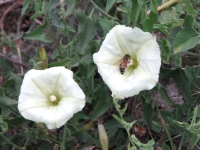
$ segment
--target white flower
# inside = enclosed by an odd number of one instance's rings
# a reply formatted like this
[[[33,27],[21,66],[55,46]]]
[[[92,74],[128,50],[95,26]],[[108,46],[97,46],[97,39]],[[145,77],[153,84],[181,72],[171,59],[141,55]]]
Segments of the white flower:
[[[107,35],[100,48],[99,52],[95,53],[93,56],[94,63],[98,66],[98,71],[102,77],[104,81],[112,91],[112,96],[120,97],[123,98],[132,96],[137,94],[143,90],[147,90],[151,89],[156,85],[158,81],[160,65],[161,65],[160,50],[158,45],[156,41],[156,37],[152,36],[149,32],[144,32],[140,29],[136,27],[134,28],[127,27],[123,25],[118,25],[111,29]],[[127,61],[127,65],[123,75],[123,71],[119,69],[122,59],[125,55],[130,56],[130,60]],[[126,63],[122,65],[122,69],[123,68]]]
[[[27,119],[32,121],[45,123],[49,129],[53,129],[58,128],[65,124],[76,112],[81,111],[85,104],[85,96],[83,92],[78,85],[73,79],[73,72],[69,70],[64,67],[51,67],[53,68],[42,70],[35,70],[33,69],[27,72],[24,78],[18,102],[18,108],[23,117]]]

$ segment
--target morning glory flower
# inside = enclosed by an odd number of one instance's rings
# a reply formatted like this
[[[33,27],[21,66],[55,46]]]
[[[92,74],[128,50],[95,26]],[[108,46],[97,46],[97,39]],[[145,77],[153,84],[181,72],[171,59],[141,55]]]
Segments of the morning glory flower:
[[[95,64],[97,65],[99,74],[101,75],[104,81],[112,91],[112,95],[120,99],[136,95],[143,90],[149,90],[153,88],[158,82],[159,72],[161,64],[160,51],[159,46],[156,41],[156,37],[151,34],[147,32],[144,32],[140,29],[136,27],[135,28],[127,27],[123,25],[118,25],[113,28],[110,31],[107,35],[101,46],[99,51],[93,55],[93,59]]]
[[[75,113],[81,111],[85,104],[85,96],[83,92],[78,85],[73,79],[73,72],[69,70],[64,67],[53,67],[48,69],[42,70],[36,70],[32,69],[26,73],[21,87],[21,90],[18,102],[18,109],[22,116],[27,119],[32,121],[45,123],[48,129],[53,129],[58,128],[65,124],[73,115]]]

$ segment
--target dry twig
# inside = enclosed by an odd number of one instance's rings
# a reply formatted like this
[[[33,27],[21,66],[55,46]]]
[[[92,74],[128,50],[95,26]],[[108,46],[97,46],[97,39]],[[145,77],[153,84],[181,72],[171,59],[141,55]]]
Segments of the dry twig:
[[[4,21],[4,20],[6,16],[10,11],[19,6],[23,5],[23,2],[21,1],[17,1],[14,3],[4,11],[4,13],[1,18],[0,21],[0,29],[3,30],[4,28],[4,23],[3,25]]]
[[[8,60],[17,65],[24,66],[24,67],[31,66],[33,65],[27,64],[23,64],[15,61],[0,53],[0,56]]]

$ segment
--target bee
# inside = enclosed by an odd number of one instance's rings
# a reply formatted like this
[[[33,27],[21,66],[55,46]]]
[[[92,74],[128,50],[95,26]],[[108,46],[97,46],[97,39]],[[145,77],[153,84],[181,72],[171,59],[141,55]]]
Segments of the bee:
[[[123,75],[128,63],[130,63],[130,57],[127,53],[122,59],[121,62],[119,66],[119,70],[122,75]]]

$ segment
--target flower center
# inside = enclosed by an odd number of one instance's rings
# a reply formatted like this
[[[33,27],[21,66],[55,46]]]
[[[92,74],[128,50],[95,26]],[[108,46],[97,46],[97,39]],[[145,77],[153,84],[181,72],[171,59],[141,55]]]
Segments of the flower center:
[[[127,63],[127,67],[130,67],[134,69],[138,66],[137,59],[135,58],[131,59],[130,59],[129,63]]]
[[[51,95],[53,96],[50,96],[50,101],[55,102],[57,99],[55,95]]]
[[[132,64],[133,66],[133,61],[134,60],[130,59],[127,64],[127,67],[131,66]]]

